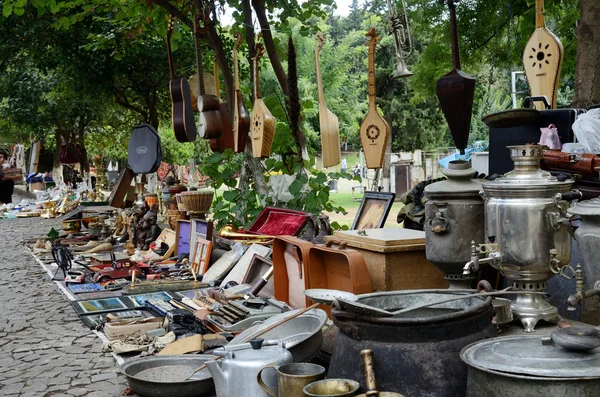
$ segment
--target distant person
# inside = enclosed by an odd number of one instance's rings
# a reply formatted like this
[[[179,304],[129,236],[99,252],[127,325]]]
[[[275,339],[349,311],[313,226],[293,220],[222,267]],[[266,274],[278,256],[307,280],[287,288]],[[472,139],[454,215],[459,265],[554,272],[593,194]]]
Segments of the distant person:
[[[342,173],[346,173],[348,169],[347,162],[347,161],[345,158],[341,160],[341,171]]]
[[[6,177],[4,173],[4,169],[8,167],[8,163],[5,162],[5,155],[0,152],[0,204],[5,204],[12,203],[12,196],[14,189],[14,181]]]
[[[358,164],[356,164],[354,168],[353,173],[356,176],[360,176],[361,172],[360,171],[360,165]]]

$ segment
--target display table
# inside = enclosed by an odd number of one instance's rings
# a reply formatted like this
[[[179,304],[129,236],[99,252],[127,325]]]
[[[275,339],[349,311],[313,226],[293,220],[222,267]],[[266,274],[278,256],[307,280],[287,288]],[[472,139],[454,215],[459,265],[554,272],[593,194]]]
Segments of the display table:
[[[382,229],[368,229],[364,231],[367,235],[360,235],[358,230],[350,231],[336,231],[333,236],[326,236],[324,240],[341,240],[346,242],[348,247],[359,251],[363,256],[370,274],[373,292],[412,289],[441,289],[448,288],[449,284],[444,278],[444,274],[431,264],[425,257],[425,232],[401,228],[384,228]]]

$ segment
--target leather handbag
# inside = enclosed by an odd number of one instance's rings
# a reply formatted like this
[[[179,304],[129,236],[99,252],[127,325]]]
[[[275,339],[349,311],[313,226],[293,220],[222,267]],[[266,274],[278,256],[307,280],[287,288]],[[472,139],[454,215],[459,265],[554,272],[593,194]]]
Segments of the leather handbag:
[[[313,244],[295,237],[289,236],[281,236],[274,239],[273,246],[273,267],[274,297],[279,300],[287,303],[295,308],[305,308],[310,304],[309,300],[304,296],[304,291],[308,286],[307,264],[310,250]]]

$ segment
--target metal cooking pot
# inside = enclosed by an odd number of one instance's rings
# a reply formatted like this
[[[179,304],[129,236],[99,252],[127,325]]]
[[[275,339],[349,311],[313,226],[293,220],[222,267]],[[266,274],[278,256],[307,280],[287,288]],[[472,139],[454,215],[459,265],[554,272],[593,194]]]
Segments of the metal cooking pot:
[[[379,389],[400,393],[407,397],[449,397],[464,396],[467,379],[467,366],[459,359],[459,352],[465,346],[475,341],[494,336],[496,331],[491,322],[493,313],[492,298],[473,298],[445,303],[409,312],[401,317],[370,317],[342,310],[334,302],[332,313],[334,324],[340,328],[333,349],[328,378],[354,379],[365,385],[365,377],[362,367],[347,357],[359,357],[362,350],[369,349],[373,351]],[[449,297],[449,290],[420,290],[408,295],[392,291],[361,295],[357,302],[391,311],[423,303],[439,301]]]
[[[460,355],[462,360],[469,365],[466,397],[588,397],[600,395],[600,349],[585,353],[570,351],[556,345],[543,345],[540,337],[532,336],[514,336],[492,339],[471,344],[463,349]]]

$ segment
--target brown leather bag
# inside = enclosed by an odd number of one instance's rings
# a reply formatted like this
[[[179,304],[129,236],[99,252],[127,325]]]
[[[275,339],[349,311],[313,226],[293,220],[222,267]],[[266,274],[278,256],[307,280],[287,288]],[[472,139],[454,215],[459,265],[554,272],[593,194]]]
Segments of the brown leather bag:
[[[273,265],[274,297],[279,300],[287,303],[295,308],[304,308],[310,305],[310,301],[304,295],[304,291],[308,286],[307,263],[310,250],[313,244],[298,238],[290,236],[281,236],[274,239],[273,246]]]

